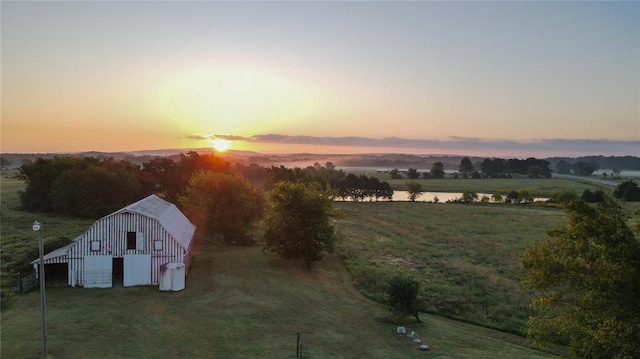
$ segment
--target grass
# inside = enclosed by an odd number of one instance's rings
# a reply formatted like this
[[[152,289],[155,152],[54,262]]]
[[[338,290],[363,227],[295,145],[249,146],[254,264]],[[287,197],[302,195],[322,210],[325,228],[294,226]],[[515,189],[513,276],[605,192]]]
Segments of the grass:
[[[519,257],[528,246],[545,238],[545,231],[565,219],[562,209],[555,209],[509,205],[480,205],[391,202],[363,203],[341,202],[335,205],[345,214],[336,224],[345,239],[340,244],[340,252],[357,288],[368,297],[378,300],[383,300],[385,281],[394,270],[413,272],[421,282],[424,308],[429,312],[514,333],[525,333],[529,296],[519,287],[522,274]]]
[[[300,331],[303,345],[309,347],[310,358],[492,358],[499,356],[526,358],[540,358],[550,356],[528,346],[525,338],[429,314],[422,314],[423,325],[410,319],[400,322],[390,317],[386,307],[365,297],[352,286],[353,280],[338,256],[329,256],[308,271],[302,263],[289,262],[261,252],[259,248],[231,248],[203,246],[197,248],[185,291],[166,293],[155,287],[114,288],[109,289],[47,288],[48,341],[50,358],[164,358],[168,357],[203,358],[292,358],[295,353],[295,334]],[[17,191],[24,187],[20,181],[2,179],[2,224],[0,238],[2,245],[3,293],[15,284],[10,270],[23,266],[37,256],[37,241],[31,230],[33,220],[38,219],[45,224],[45,240],[51,248],[60,238],[68,240],[85,231],[93,221],[19,212]],[[39,293],[17,294],[1,313],[0,358],[35,358],[41,356]],[[419,351],[416,345],[397,335],[394,328],[401,324],[416,332],[432,349],[427,352]],[[354,235],[353,246],[366,234]],[[345,224],[356,219],[350,216]]]
[[[157,287],[113,288],[109,289],[53,288],[47,290],[49,348],[50,358],[290,358],[295,356],[295,340],[297,331],[301,334],[301,343],[308,347],[311,358],[492,358],[499,355],[522,358],[541,358],[547,355],[526,346],[522,338],[431,315],[423,315],[423,325],[408,325],[433,348],[428,352],[420,352],[416,345],[395,334],[396,323],[389,319],[386,309],[355,291],[351,285],[349,276],[337,256],[328,256],[310,271],[301,263],[289,262],[261,252],[259,248],[238,248],[200,247],[187,279],[186,290],[179,292],[159,292]],[[2,340],[1,357],[6,358],[37,358],[40,354],[40,317],[38,292],[33,292],[19,297],[11,308],[2,312]]]
[[[4,299],[8,299],[4,295],[10,290],[17,286],[15,275],[19,272],[31,272],[32,268],[30,262],[38,257],[38,236],[32,229],[32,224],[36,220],[42,223],[45,253],[55,249],[69,242],[86,230],[93,221],[91,220],[56,216],[49,213],[33,213],[21,211],[19,201],[18,192],[24,188],[24,182],[13,178],[1,177],[0,182],[0,199],[1,203],[0,220],[0,263],[1,285]]]

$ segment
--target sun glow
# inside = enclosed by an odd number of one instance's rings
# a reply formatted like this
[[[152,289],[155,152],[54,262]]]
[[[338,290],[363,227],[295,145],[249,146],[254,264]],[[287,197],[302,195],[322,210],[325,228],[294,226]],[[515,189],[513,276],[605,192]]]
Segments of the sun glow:
[[[231,145],[231,141],[222,139],[215,139],[211,141],[211,144],[216,151],[220,152],[224,152],[229,149]]]
[[[296,80],[286,74],[264,68],[236,66],[195,67],[179,72],[166,78],[160,86],[154,105],[158,115],[180,124],[189,133],[209,133],[213,127],[216,133],[273,132],[287,126],[288,121],[294,121],[299,126],[320,115],[324,106],[324,98],[313,86]]]

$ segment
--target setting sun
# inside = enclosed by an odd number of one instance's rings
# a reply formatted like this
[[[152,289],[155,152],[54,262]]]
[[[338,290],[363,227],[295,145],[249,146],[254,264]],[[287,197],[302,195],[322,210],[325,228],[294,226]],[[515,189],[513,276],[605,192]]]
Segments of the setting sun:
[[[214,149],[219,152],[223,152],[230,148],[231,142],[232,141],[221,139],[215,139],[211,141],[211,143]]]

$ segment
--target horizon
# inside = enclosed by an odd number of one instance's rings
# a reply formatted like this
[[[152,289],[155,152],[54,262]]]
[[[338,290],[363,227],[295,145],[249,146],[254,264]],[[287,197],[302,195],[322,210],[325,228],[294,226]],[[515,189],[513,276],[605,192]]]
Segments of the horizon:
[[[529,157],[638,156],[640,148],[640,2],[220,2],[0,2],[2,26],[2,127],[0,153],[132,152],[168,148],[196,148],[222,146],[233,150],[273,153],[354,154],[373,153],[422,154],[439,153],[483,157]]]

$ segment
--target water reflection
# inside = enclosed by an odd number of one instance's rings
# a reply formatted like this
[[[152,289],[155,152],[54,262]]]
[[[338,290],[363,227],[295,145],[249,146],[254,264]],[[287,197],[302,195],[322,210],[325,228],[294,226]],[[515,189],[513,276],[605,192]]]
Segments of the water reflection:
[[[452,202],[462,198],[463,194],[462,192],[423,192],[420,196],[416,198],[415,202],[424,202],[443,203]],[[394,191],[392,201],[410,201],[408,191]],[[486,193],[477,193],[478,196],[477,201],[482,202],[484,197],[487,198],[483,201],[494,202],[492,198],[492,194]],[[540,202],[547,201],[549,198],[534,198],[534,202]],[[337,198],[336,201],[342,201],[342,198]],[[352,201],[348,197],[345,201]],[[368,198],[362,202],[369,202]],[[378,201],[384,201],[382,198]]]

